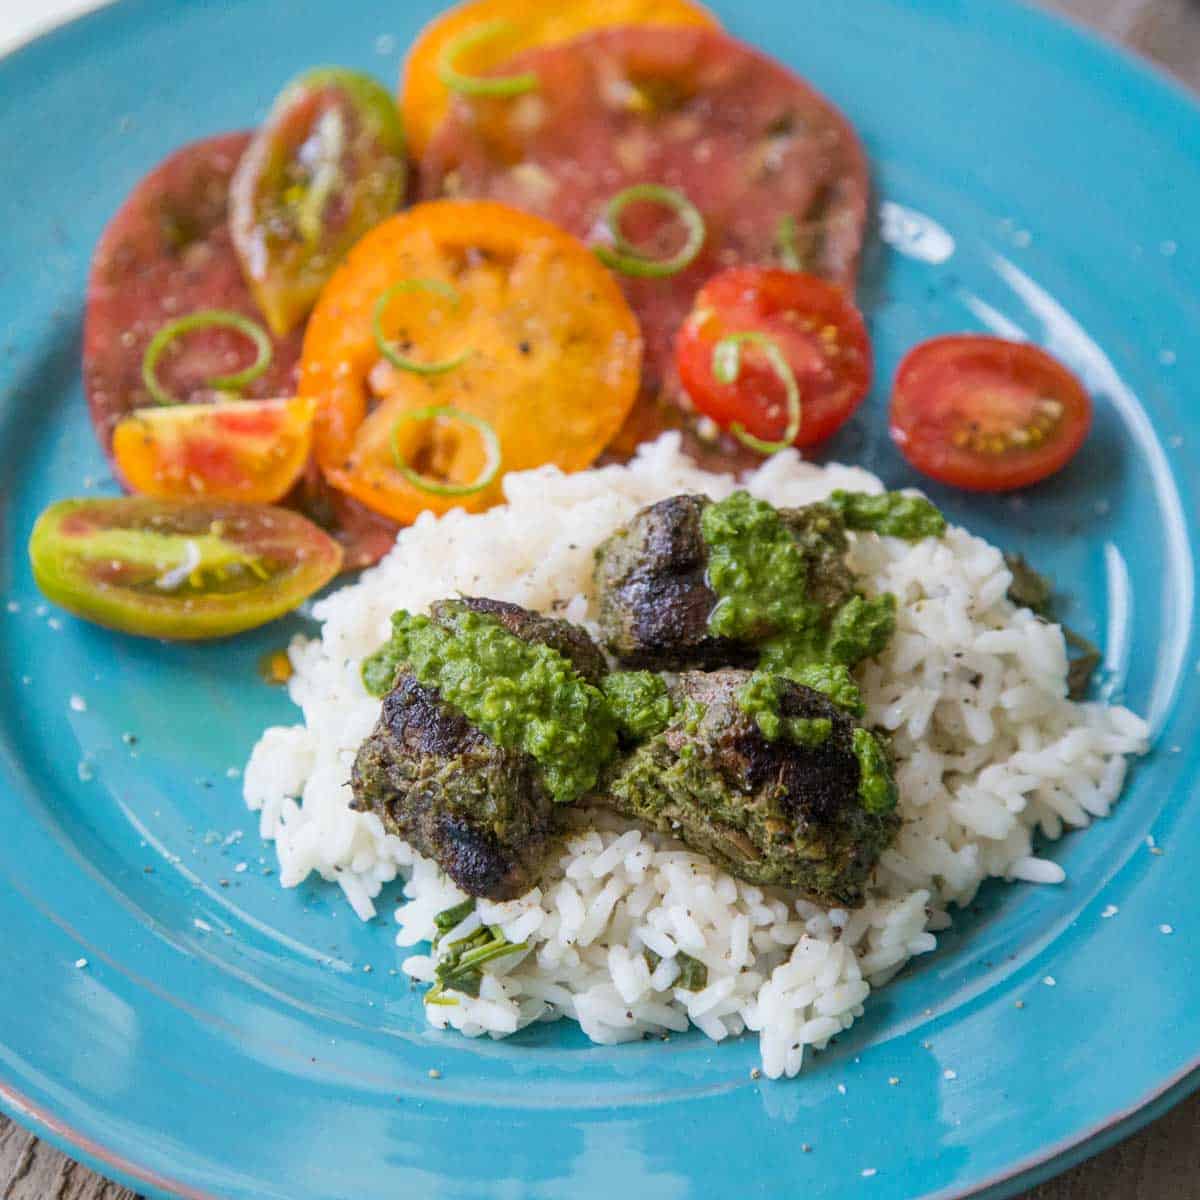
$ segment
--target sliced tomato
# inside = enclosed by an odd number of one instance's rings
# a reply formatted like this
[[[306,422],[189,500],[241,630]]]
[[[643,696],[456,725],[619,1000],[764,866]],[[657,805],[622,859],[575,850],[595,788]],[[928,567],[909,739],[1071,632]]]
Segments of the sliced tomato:
[[[428,23],[411,47],[404,69],[401,98],[406,130],[415,155],[421,155],[450,108],[454,93],[443,81],[445,59],[450,53],[454,70],[473,79],[494,71],[515,54],[534,47],[561,43],[596,28],[622,26],[718,26],[715,16],[693,0],[574,0],[568,5],[559,0],[467,0]]]
[[[255,135],[231,180],[230,230],[247,282],[276,337],[285,335],[305,317],[341,258],[363,234],[395,211],[404,193],[406,165],[403,131],[393,97],[368,75],[340,68],[323,68],[301,75],[282,91],[264,125]]]
[[[762,442],[777,443],[788,429],[789,409],[785,377],[763,349],[763,337],[777,347],[796,381],[800,402],[800,423],[791,444],[808,447],[827,439],[857,408],[870,388],[872,365],[870,346],[862,316],[840,286],[808,274],[776,268],[744,267],[720,272],[703,287],[676,340],[676,365],[684,388],[696,410],[727,431],[736,426]],[[747,334],[756,336],[745,340],[736,377],[725,383],[714,370],[714,353],[723,340]]]
[[[121,477],[134,491],[161,499],[210,499],[270,503],[284,497],[303,472],[311,447],[315,402],[310,397],[273,400],[186,405],[140,409],[118,423],[113,432],[113,454]]]
[[[1036,346],[983,335],[959,335],[934,338],[911,350],[899,366],[892,397],[890,423],[891,437],[910,464],[930,478],[972,491],[1005,491],[1030,485],[1058,471],[1076,454],[1088,434],[1092,419],[1092,401],[1079,379],[1060,362]]]
[[[361,241],[327,286],[306,329],[300,391],[318,402],[313,453],[330,484],[374,511],[406,524],[423,511],[480,510],[502,499],[502,473],[549,464],[570,472],[590,465],[621,426],[636,397],[642,347],[636,320],[612,277],[584,245],[545,220],[492,202],[442,201],[416,206],[380,225]],[[500,470],[489,469],[495,445],[479,432],[482,422],[499,443]]]
[[[80,617],[130,634],[173,640],[192,640],[225,636],[261,625],[291,610],[335,576],[343,560],[339,544],[294,512],[269,506],[231,503],[169,502],[140,497],[59,501],[40,516],[31,535],[29,550],[35,580],[47,598]]]

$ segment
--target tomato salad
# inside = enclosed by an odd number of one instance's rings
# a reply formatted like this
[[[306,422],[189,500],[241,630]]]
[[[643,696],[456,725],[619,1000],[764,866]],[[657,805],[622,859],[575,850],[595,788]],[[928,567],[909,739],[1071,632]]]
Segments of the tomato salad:
[[[703,465],[735,471],[765,456],[822,444],[854,414],[872,386],[872,346],[853,294],[869,213],[868,159],[848,118],[793,71],[733,37],[695,0],[469,0],[429,23],[410,48],[397,95],[360,71],[322,66],[286,84],[259,130],[219,134],[176,150],[135,187],[98,242],[87,293],[82,375],[96,435],[129,499],[61,502],[42,516],[30,547],[38,581],[48,595],[75,613],[132,634],[183,639],[234,634],[293,608],[340,571],[374,563],[419,515],[502,503],[506,474],[548,464],[568,472],[631,455],[640,443],[674,428]],[[938,337],[907,356],[895,381],[890,432],[904,458],[929,477],[966,489],[1001,490],[1029,485],[1061,468],[1078,450],[1090,426],[1091,400],[1075,376],[1043,352],[990,337]]]

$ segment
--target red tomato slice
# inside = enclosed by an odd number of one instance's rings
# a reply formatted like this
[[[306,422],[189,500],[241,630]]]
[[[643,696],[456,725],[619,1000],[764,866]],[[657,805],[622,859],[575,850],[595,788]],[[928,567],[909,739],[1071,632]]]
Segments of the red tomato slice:
[[[893,392],[890,419],[891,436],[909,463],[928,477],[971,491],[1005,491],[1033,484],[1060,470],[1077,452],[1091,429],[1092,401],[1078,378],[1058,361],[1036,346],[983,335],[960,335],[935,338],[912,349],[899,366]]]
[[[118,422],[113,431],[112,451],[121,476],[134,491],[161,499],[201,499],[272,503],[285,495],[303,472],[311,448],[315,401],[306,398],[185,405],[140,409]]]
[[[807,447],[827,439],[855,411],[870,388],[872,364],[870,345],[861,315],[841,287],[815,276],[777,268],[747,267],[727,270],[711,278],[698,295],[676,341],[676,361],[680,378],[695,408],[725,430],[738,423],[751,436],[773,443],[782,437],[788,425],[787,386],[759,348],[747,343],[736,380],[724,384],[714,376],[713,352],[722,339],[744,332],[765,335],[780,349],[797,382],[801,404],[800,426],[792,444]]]

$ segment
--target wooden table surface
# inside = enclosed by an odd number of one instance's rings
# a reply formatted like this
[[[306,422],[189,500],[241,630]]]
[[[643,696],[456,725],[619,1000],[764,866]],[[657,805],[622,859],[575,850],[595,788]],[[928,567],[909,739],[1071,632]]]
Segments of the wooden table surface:
[[[1021,1200],[1200,1200],[1200,1092],[1138,1134],[1084,1164],[1028,1192]],[[1048,6],[1065,12],[1152,58],[1200,91],[1200,0],[1045,0]],[[0,1200],[137,1200],[135,1194],[86,1170],[0,1115]]]

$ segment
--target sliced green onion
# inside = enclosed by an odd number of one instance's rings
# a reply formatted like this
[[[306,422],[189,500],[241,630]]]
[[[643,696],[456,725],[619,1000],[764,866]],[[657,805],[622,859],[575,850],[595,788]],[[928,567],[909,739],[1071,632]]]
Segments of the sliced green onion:
[[[798,225],[795,217],[791,214],[786,214],[779,221],[776,232],[776,239],[780,262],[783,267],[789,270],[798,271],[802,270],[802,264],[799,253],[797,240],[798,234]]]
[[[382,355],[397,368],[425,376],[438,375],[457,368],[472,355],[470,347],[454,357],[432,362],[421,362],[407,357],[399,352],[387,338],[383,330],[383,320],[388,306],[395,296],[403,292],[424,291],[440,295],[456,307],[460,302],[460,295],[451,285],[440,280],[425,278],[414,278],[400,281],[385,291],[376,302],[373,317],[373,335]]]
[[[702,249],[706,235],[704,219],[694,204],[681,192],[676,189],[656,184],[638,184],[625,189],[611,198],[605,210],[605,222],[613,238],[613,245],[598,245],[593,248],[596,255],[605,266],[630,276],[660,278],[672,276],[690,265]],[[684,226],[687,234],[685,244],[676,254],[666,259],[650,258],[622,234],[619,221],[626,207],[637,201],[658,203],[672,210]]]
[[[435,915],[434,922],[437,933],[434,941],[439,940],[441,936],[455,928],[475,910],[476,902],[473,897],[469,897],[463,901],[442,911]]]
[[[731,424],[730,432],[742,444],[765,455],[771,455],[791,446],[800,430],[802,411],[799,387],[794,374],[781,349],[773,339],[762,333],[751,331],[727,335],[714,346],[712,361],[713,376],[721,384],[733,384],[739,376],[741,367],[741,348],[745,343],[758,347],[786,390],[788,421],[784,434],[778,442],[769,442],[748,433],[740,422]]]
[[[255,361],[242,371],[209,379],[205,384],[215,390],[236,393],[262,375],[272,363],[273,347],[269,334],[257,323],[237,312],[213,309],[196,312],[170,322],[158,330],[145,350],[141,370],[143,384],[155,402],[161,405],[175,405],[180,402],[164,388],[157,378],[157,365],[164,351],[178,338],[195,331],[210,328],[230,328],[242,334],[253,342],[257,352]]]
[[[507,36],[515,32],[516,28],[511,22],[501,19],[479,23],[444,45],[438,59],[438,76],[443,85],[449,89],[465,95],[479,97],[510,97],[534,90],[540,85],[538,77],[534,72],[507,76],[480,77],[467,75],[458,70],[456,62],[463,54],[487,41]]]
[[[451,406],[435,405],[412,410],[401,415],[392,428],[391,441],[393,457],[397,469],[412,485],[432,494],[446,496],[465,496],[479,492],[491,484],[499,472],[502,458],[499,438],[493,426],[485,419]],[[487,459],[482,470],[475,480],[464,484],[452,484],[423,475],[410,465],[400,449],[398,435],[400,429],[405,423],[432,420],[446,418],[457,420],[478,430],[484,441],[487,452]]]

